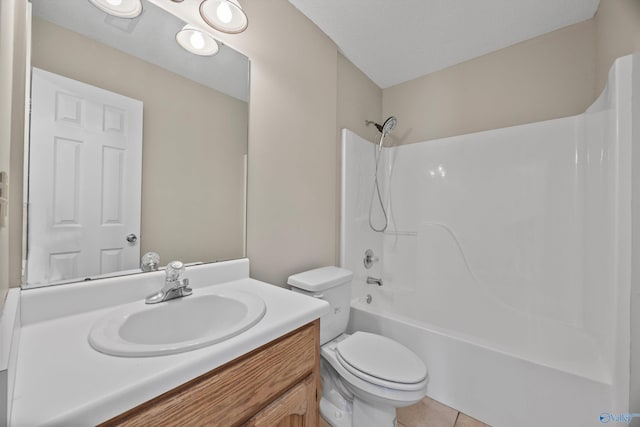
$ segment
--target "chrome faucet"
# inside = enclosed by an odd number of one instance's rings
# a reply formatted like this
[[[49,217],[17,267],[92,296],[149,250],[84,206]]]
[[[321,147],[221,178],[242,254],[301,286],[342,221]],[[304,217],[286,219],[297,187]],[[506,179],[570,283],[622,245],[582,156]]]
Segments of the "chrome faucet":
[[[382,278],[377,278],[370,276],[368,276],[366,280],[366,283],[369,284],[375,284],[379,286],[383,286],[383,282]]]
[[[181,277],[185,270],[184,264],[180,261],[173,261],[167,265],[165,281],[163,288],[159,291],[147,297],[144,301],[148,304],[153,304],[190,295],[191,295],[193,291],[189,286],[189,280]]]

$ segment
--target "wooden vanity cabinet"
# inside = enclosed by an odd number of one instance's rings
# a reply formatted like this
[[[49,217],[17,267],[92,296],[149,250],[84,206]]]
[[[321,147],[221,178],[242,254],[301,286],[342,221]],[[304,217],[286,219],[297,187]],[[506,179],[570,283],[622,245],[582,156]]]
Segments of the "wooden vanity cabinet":
[[[316,320],[245,355],[188,382],[105,422],[102,426],[199,426],[304,427],[314,427],[318,426],[319,342],[319,320]]]

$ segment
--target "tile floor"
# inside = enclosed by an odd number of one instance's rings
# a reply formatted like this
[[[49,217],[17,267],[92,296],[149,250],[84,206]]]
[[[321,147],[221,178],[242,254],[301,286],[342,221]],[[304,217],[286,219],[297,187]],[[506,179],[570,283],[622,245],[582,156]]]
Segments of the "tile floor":
[[[420,402],[414,405],[407,407],[398,409],[397,413],[398,427],[491,427],[486,424],[472,418],[458,411],[427,397]],[[324,420],[320,419],[320,427],[331,427]]]
[[[403,408],[399,408],[397,412],[398,427],[491,427],[485,424],[441,403],[427,397],[420,402],[411,406]]]

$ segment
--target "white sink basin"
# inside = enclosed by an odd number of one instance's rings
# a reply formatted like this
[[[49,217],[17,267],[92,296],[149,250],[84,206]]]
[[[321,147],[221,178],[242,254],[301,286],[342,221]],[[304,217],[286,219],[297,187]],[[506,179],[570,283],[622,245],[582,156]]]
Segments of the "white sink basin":
[[[89,335],[89,341],[92,347],[101,352],[113,355],[133,357],[165,355],[193,350],[223,341],[241,333],[256,324],[264,315],[266,309],[263,299],[248,293],[232,291],[218,294],[197,294],[152,305],[146,304],[141,301],[123,306],[109,313],[94,324]]]

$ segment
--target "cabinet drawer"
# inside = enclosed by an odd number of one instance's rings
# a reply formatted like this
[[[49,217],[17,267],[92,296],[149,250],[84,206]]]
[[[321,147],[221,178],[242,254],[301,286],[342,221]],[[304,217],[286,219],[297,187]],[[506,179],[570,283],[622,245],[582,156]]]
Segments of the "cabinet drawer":
[[[197,426],[201,425],[222,426],[233,426],[241,424],[285,391],[316,370],[319,363],[319,321],[317,320],[291,333],[182,385],[104,423],[103,426],[147,426],[152,425],[175,426]]]

